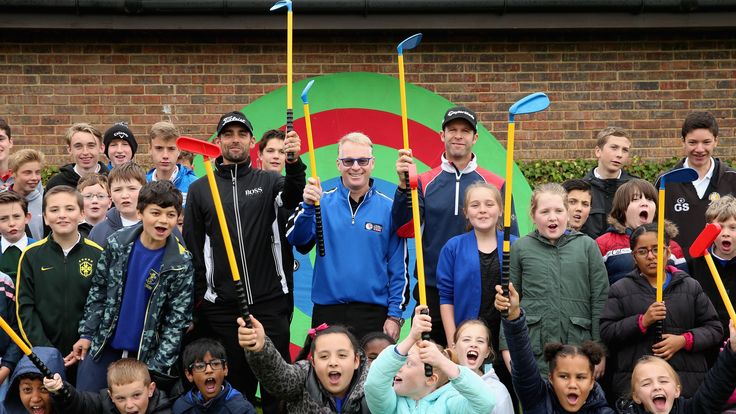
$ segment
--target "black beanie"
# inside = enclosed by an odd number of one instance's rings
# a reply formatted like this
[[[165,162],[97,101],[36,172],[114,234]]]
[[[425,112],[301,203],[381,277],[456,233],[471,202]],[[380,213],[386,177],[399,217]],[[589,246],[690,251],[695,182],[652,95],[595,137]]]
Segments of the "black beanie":
[[[138,145],[132,131],[128,128],[126,124],[121,122],[122,123],[117,123],[105,131],[103,138],[103,142],[105,146],[105,155],[109,157],[108,154],[108,147],[113,139],[121,139],[125,141],[130,145],[132,152],[133,157],[136,154]]]

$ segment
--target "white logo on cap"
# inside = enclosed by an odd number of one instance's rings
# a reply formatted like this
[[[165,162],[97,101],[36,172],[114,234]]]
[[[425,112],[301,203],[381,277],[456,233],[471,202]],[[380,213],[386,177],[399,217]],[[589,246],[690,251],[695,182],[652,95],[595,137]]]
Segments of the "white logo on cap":
[[[464,114],[471,118],[471,119],[475,120],[475,118],[473,115],[466,111],[451,111],[447,113],[447,117],[449,117],[453,116],[457,114]]]
[[[223,118],[222,124],[224,125],[230,122],[236,121],[239,122],[245,123],[245,121],[243,118],[236,116],[230,116],[224,119]]]
[[[129,138],[129,136],[126,132],[122,131],[115,131],[117,132],[113,133],[113,136],[121,139],[125,139]]]

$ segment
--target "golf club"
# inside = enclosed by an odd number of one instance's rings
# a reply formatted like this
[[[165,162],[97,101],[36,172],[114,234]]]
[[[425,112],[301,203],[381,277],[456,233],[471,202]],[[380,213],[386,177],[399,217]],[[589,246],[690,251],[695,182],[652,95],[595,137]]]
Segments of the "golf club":
[[[657,228],[658,234],[657,257],[657,277],[656,302],[662,302],[663,296],[664,263],[667,261],[664,257],[664,231],[665,209],[665,198],[666,184],[672,182],[690,182],[698,179],[698,174],[693,168],[679,168],[661,175],[659,179],[658,202],[658,217]],[[655,329],[656,339],[656,343],[661,342],[664,331],[664,321],[661,320],[656,323]]]
[[[398,44],[397,48],[399,72],[400,98],[402,118],[402,127],[403,149],[409,150],[408,119],[406,97],[403,51],[413,49],[418,46],[422,39],[422,33],[417,33],[407,38]],[[409,187],[409,174],[408,172],[404,174],[405,187]]]
[[[284,7],[287,7],[287,91],[286,95],[287,105],[287,114],[286,133],[293,131],[293,63],[292,59],[293,53],[293,23],[292,0],[279,0],[270,9],[270,11],[274,11]],[[286,157],[289,162],[295,161],[296,154],[292,152],[287,152]]]
[[[241,279],[232,244],[228,227],[226,222],[218,187],[216,183],[210,159],[215,159],[221,155],[221,151],[219,146],[199,139],[183,136],[177,138],[177,145],[179,149],[204,156],[203,164],[205,168],[208,181],[225,247],[232,276],[241,309],[241,315],[248,328],[252,328],[252,324],[247,300],[244,289],[244,284]],[[247,262],[242,263],[247,276]]]
[[[408,171],[409,181],[409,187],[411,191],[411,201],[413,225],[415,242],[416,264],[417,276],[418,280],[417,283],[419,295],[419,304],[427,306],[426,289],[424,267],[422,241],[420,215],[418,199],[418,176],[415,164],[411,164]],[[433,369],[431,365],[425,363],[425,377],[431,377],[433,373]],[[423,340],[431,340],[429,332],[425,332],[421,335]],[[429,314],[427,309],[423,309],[422,314]]]
[[[546,94],[538,92],[526,96],[515,103],[509,108],[508,136],[507,140],[506,157],[506,168],[503,217],[504,225],[504,235],[502,257],[502,265],[501,284],[503,291],[503,295],[508,298],[509,292],[508,288],[510,271],[510,231],[512,211],[511,212],[512,200],[514,151],[515,119],[516,115],[528,114],[542,111],[548,108],[550,101]],[[508,318],[508,310],[500,312],[503,318]]]
[[[301,97],[303,103],[303,107],[306,126],[311,175],[317,182],[318,179],[312,133],[310,111],[309,113],[308,93],[314,83],[314,80],[310,80],[302,92]],[[316,200],[314,205],[315,207],[315,215],[318,251],[320,256],[325,257],[325,250],[320,200]]]
[[[707,264],[731,320],[736,324],[736,314],[731,301],[710,253],[707,249],[710,247],[721,232],[721,226],[714,223],[708,223],[690,247],[689,252],[692,258],[703,256]]]
[[[43,376],[50,379],[53,378],[53,374],[50,370],[32,350],[14,331],[5,320],[5,319],[0,316],[0,327],[11,339],[40,371]],[[65,400],[69,400],[70,394],[69,389],[63,384],[59,393]]]

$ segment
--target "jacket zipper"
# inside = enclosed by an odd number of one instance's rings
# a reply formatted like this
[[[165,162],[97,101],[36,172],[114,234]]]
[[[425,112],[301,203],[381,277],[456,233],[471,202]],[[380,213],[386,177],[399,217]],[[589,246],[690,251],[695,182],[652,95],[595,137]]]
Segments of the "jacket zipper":
[[[357,213],[362,205],[367,199],[371,190],[369,188],[369,190],[365,195],[364,199],[363,200],[358,206],[353,213],[352,208],[350,201],[350,192],[348,189],[348,197],[346,200],[352,217],[351,222],[352,225],[356,224],[355,223],[355,218],[357,214]]]
[[[236,229],[239,245],[239,251],[241,258],[241,262],[243,266],[244,279],[241,279],[245,290],[247,300],[249,304],[253,304],[253,299],[249,279],[246,256],[244,249],[244,245],[242,227],[239,212],[236,175],[238,167],[236,163],[231,173],[232,184],[233,202],[235,215]]]
[[[142,345],[146,329],[146,325],[148,321],[148,317],[149,313],[150,305],[157,289],[161,283],[157,283],[150,295],[147,303],[146,310],[144,317],[144,323],[140,338],[138,350],[137,352],[139,361],[141,355]],[[165,273],[162,270],[161,274]]]
[[[462,174],[462,172],[457,171],[457,167],[456,169],[456,173],[455,198],[455,203],[454,214],[456,217],[459,213],[459,200],[460,186],[460,182]]]

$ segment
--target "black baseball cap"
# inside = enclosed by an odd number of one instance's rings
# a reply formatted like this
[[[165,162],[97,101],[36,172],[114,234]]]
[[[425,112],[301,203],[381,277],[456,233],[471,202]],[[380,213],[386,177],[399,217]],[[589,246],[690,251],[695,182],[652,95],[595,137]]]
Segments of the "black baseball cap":
[[[223,115],[220,119],[217,128],[217,135],[219,136],[223,128],[232,123],[238,123],[242,125],[249,130],[252,135],[253,133],[253,128],[251,123],[245,116],[245,115],[238,111],[233,111]]]
[[[477,116],[475,112],[468,108],[463,106],[457,106],[449,109],[445,113],[442,125],[443,131],[446,124],[456,119],[461,119],[465,120],[469,122],[475,132],[477,132]]]

